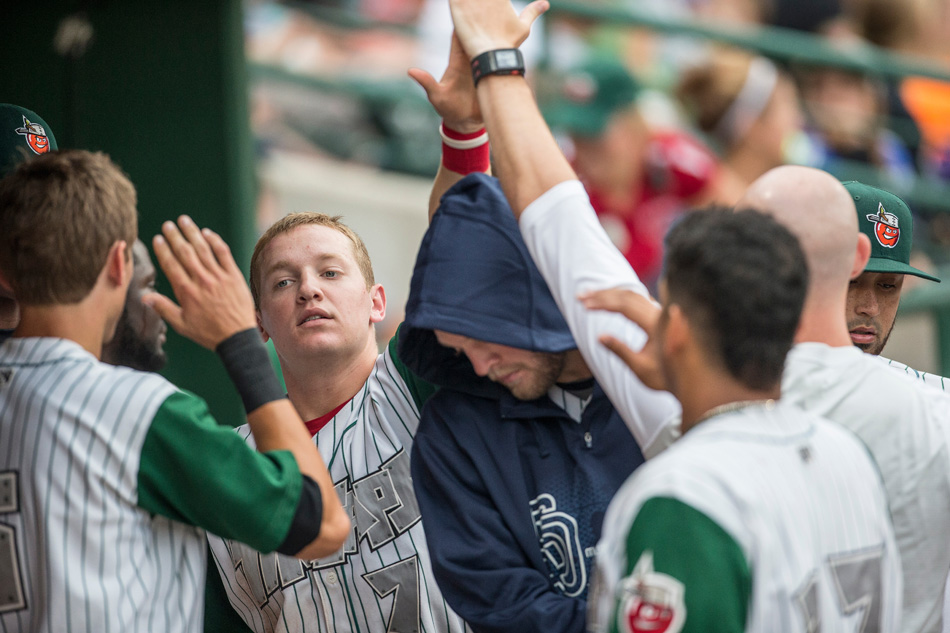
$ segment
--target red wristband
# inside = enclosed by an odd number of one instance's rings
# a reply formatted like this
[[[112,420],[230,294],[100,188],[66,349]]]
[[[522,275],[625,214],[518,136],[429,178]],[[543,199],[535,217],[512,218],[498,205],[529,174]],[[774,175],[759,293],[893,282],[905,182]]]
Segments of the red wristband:
[[[484,128],[473,133],[461,133],[443,125],[439,128],[443,140],[442,149],[442,166],[449,170],[464,175],[476,172],[486,172],[490,167],[490,146]]]

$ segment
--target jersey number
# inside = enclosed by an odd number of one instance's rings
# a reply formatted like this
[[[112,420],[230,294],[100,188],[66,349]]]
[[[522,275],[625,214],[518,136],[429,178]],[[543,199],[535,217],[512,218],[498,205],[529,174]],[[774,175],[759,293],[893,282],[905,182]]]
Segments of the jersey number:
[[[16,544],[16,532],[13,526],[0,522],[0,614],[22,610],[26,608],[26,604]],[[7,514],[19,512],[17,477],[16,471],[0,472],[0,514]]]
[[[415,556],[362,576],[380,598],[394,592],[393,605],[390,618],[385,633],[416,633],[420,631],[420,594],[418,557]]]
[[[860,633],[877,633],[881,632],[883,606],[882,595],[882,567],[883,549],[876,549],[831,556],[827,562],[840,612],[844,615],[850,615],[860,610],[863,614],[856,630]],[[822,630],[818,607],[817,574],[815,572],[796,594],[797,603],[805,621],[807,633],[817,633]]]

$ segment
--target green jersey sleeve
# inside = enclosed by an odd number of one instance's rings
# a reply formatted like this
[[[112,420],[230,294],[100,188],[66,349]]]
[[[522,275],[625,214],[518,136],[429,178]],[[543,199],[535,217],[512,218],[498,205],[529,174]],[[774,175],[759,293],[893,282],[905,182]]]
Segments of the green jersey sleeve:
[[[167,398],[157,411],[143,444],[138,477],[138,505],[149,512],[203,528],[219,536],[240,541],[263,552],[273,551],[283,542],[293,521],[302,488],[302,477],[295,459],[289,451],[256,452],[232,428],[219,425],[211,416],[204,401],[193,394],[177,392]]]
[[[627,535],[625,577],[617,588],[610,630],[616,633],[647,631],[680,631],[687,633],[715,631],[740,633],[744,630],[751,594],[751,574],[745,556],[736,541],[708,516],[681,501],[670,498],[652,498],[641,507]]]
[[[398,341],[402,325],[400,324],[395,334],[390,340],[388,347],[390,355],[398,372],[406,384],[411,396],[420,412],[424,404],[438,389],[437,386],[422,379],[410,370],[400,359],[398,353]]]

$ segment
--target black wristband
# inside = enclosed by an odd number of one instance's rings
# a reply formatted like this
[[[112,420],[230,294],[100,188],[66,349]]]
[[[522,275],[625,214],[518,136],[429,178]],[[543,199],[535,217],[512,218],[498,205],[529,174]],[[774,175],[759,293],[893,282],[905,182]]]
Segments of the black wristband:
[[[284,398],[286,395],[272,367],[270,357],[258,331],[253,327],[231,336],[219,344],[215,349],[243,401],[245,411],[249,413],[267,403]]]
[[[487,75],[493,74],[516,75],[525,76],[525,66],[522,54],[519,49],[513,48],[511,49],[497,49],[484,52],[471,60],[471,64],[473,80],[476,86],[481,78]]]
[[[320,534],[323,516],[322,494],[318,485],[309,475],[302,475],[302,484],[297,508],[290,527],[284,540],[275,550],[280,553],[291,556],[295,555],[317,538]]]

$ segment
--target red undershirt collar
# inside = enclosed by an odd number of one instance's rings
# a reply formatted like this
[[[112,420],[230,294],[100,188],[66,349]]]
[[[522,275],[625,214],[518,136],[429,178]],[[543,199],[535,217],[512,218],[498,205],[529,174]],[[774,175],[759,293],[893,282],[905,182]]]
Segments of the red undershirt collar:
[[[349,401],[342,403],[331,411],[317,418],[305,422],[306,427],[310,433],[311,437],[315,436]]]

